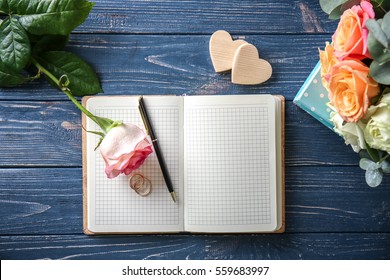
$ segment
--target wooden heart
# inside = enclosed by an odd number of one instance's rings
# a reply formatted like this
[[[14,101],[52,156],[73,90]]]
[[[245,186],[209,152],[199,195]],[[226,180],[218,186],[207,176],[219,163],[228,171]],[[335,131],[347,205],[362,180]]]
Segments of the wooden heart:
[[[217,30],[219,31],[214,32],[210,39],[209,47],[212,63],[216,72],[220,72],[227,71],[232,69],[232,65],[233,59],[237,49],[242,45],[247,43],[243,40],[237,40],[233,41],[231,35],[227,31],[221,30]]]
[[[259,55],[256,47],[250,44],[242,45],[238,48],[234,57],[232,68],[232,82],[236,84],[249,85],[253,85],[262,83],[266,81],[271,77],[272,73],[272,67],[268,61],[259,58]]]

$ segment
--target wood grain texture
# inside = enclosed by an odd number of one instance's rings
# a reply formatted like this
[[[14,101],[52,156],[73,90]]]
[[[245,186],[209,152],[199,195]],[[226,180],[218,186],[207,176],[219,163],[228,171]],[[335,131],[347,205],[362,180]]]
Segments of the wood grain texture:
[[[272,73],[272,67],[269,62],[259,57],[258,51],[256,47],[251,44],[246,44],[239,47],[234,57],[231,75],[232,75],[232,83],[236,84],[245,85],[256,85],[261,84],[265,82],[271,77]]]
[[[263,94],[267,93],[284,95],[287,100],[292,100],[318,61],[318,48],[325,46],[325,41],[330,40],[330,35],[315,35],[309,36],[291,35],[248,35],[240,37],[258,48],[261,57],[266,60],[272,65],[273,71],[272,77],[266,82],[260,85],[249,86],[237,85],[232,84],[230,74],[219,74],[214,72],[209,52],[209,41],[211,34],[199,36],[195,35],[168,36],[164,35],[147,36],[141,35],[72,35],[68,50],[74,52],[90,63],[98,73],[105,95],[126,94],[172,94],[176,95],[233,94]],[[20,87],[9,89],[0,89],[0,100],[67,100],[66,96],[59,91],[50,87],[44,79]]]
[[[321,10],[318,1],[312,0],[297,1],[283,0],[268,1],[254,0],[191,0],[187,1],[173,0],[166,1],[148,0],[117,0],[113,1],[103,0],[94,0],[96,4],[86,22],[76,30],[76,32],[111,33],[162,33],[166,34],[179,33],[206,34],[221,29],[234,33],[246,34],[283,33],[296,33],[307,34],[329,32],[333,32],[337,23],[328,19],[327,15]]]
[[[91,238],[83,235],[0,236],[0,259],[119,259],[142,259],[146,260],[177,259],[233,260],[242,259],[365,259],[390,259],[390,233],[359,234],[351,233],[340,234],[336,233],[309,233],[305,234],[239,235],[220,235],[216,236],[200,235],[170,235],[98,237]]]
[[[68,102],[0,102],[0,165],[5,166],[46,166],[50,165],[55,166],[61,165],[64,166],[81,166],[81,120],[79,111],[74,105]]]
[[[81,233],[82,225],[82,194],[81,190],[82,186],[81,181],[82,180],[81,169],[41,168],[36,168],[14,169],[0,169],[0,207],[1,227],[0,234],[6,233],[11,234],[42,234],[46,232],[59,234],[66,233]]]
[[[42,102],[0,101],[0,167],[41,166],[54,166],[81,167],[81,115],[77,108],[70,102]],[[359,159],[350,147],[344,145],[342,138],[318,122],[305,112],[296,106],[289,100],[286,105],[286,123],[285,127],[286,135],[286,166],[311,165],[337,165],[341,164],[356,165]],[[316,130],[315,134],[310,132]]]
[[[96,4],[86,22],[73,33],[68,48],[92,64],[97,71],[106,95],[123,94],[173,94],[177,95],[228,94],[283,94],[286,98],[286,188],[286,233],[279,235],[160,235],[142,236],[88,237],[82,234],[82,191],[80,114],[61,92],[52,88],[43,80],[11,89],[0,89],[0,259],[6,259],[390,259],[390,176],[386,177],[381,187],[371,189],[365,185],[363,171],[357,167],[358,157],[339,137],[290,102],[318,60],[318,48],[324,46],[337,26],[337,21],[330,21],[320,8],[317,0],[279,0],[271,1],[249,0],[234,1],[228,0],[170,0],[166,1],[146,0],[95,0]],[[269,61],[273,68],[273,75],[266,83],[255,86],[243,86],[231,84],[231,74],[218,74],[214,72],[208,50],[210,34],[219,29],[230,31],[234,39],[243,39],[257,47],[261,57]]]
[[[210,56],[215,72],[222,72],[232,70],[233,60],[237,51],[238,47],[244,44],[248,44],[245,41],[240,39],[236,40],[232,40],[231,35],[227,31],[223,30],[218,30],[212,34],[210,38],[209,45]]]
[[[385,178],[384,186],[373,189],[365,185],[363,172],[357,167],[334,167],[321,166],[317,167],[286,167],[286,232],[292,233],[307,232],[390,232],[390,190],[385,186],[390,184],[390,178]],[[2,223],[0,234],[4,235],[21,234],[69,234],[82,233],[82,172],[80,168],[31,168],[11,169],[0,169],[0,216]]]

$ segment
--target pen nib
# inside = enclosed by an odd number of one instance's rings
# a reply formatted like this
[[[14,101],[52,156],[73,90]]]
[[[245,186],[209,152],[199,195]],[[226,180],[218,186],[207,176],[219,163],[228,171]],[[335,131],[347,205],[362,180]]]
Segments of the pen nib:
[[[172,198],[175,203],[177,202],[175,201],[177,201],[175,192],[170,192]]]

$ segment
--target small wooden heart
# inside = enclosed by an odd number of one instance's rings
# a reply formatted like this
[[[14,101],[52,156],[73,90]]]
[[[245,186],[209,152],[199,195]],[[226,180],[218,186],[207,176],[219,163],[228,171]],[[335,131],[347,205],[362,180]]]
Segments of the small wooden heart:
[[[232,69],[232,65],[233,59],[237,49],[242,45],[247,43],[243,40],[237,40],[233,41],[231,35],[227,31],[221,30],[217,30],[219,31],[214,32],[210,39],[209,47],[212,63],[216,72],[220,72],[227,71]]]
[[[232,82],[236,84],[249,85],[253,85],[262,83],[266,81],[271,77],[272,73],[272,67],[268,61],[259,58],[258,51],[256,47],[250,44],[246,44],[240,46],[237,50],[233,60],[232,71]]]

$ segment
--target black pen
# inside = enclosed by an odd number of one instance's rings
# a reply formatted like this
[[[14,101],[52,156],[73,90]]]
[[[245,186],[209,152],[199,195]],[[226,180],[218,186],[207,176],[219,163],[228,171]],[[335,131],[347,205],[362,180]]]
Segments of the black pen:
[[[166,184],[169,191],[174,202],[176,202],[176,195],[173,189],[172,181],[171,181],[166,164],[163,157],[159,147],[158,140],[153,130],[151,125],[150,120],[148,117],[145,105],[142,96],[140,96],[138,100],[139,102],[138,108],[144,124],[147,133],[151,138],[154,149],[156,153],[157,158]]]

